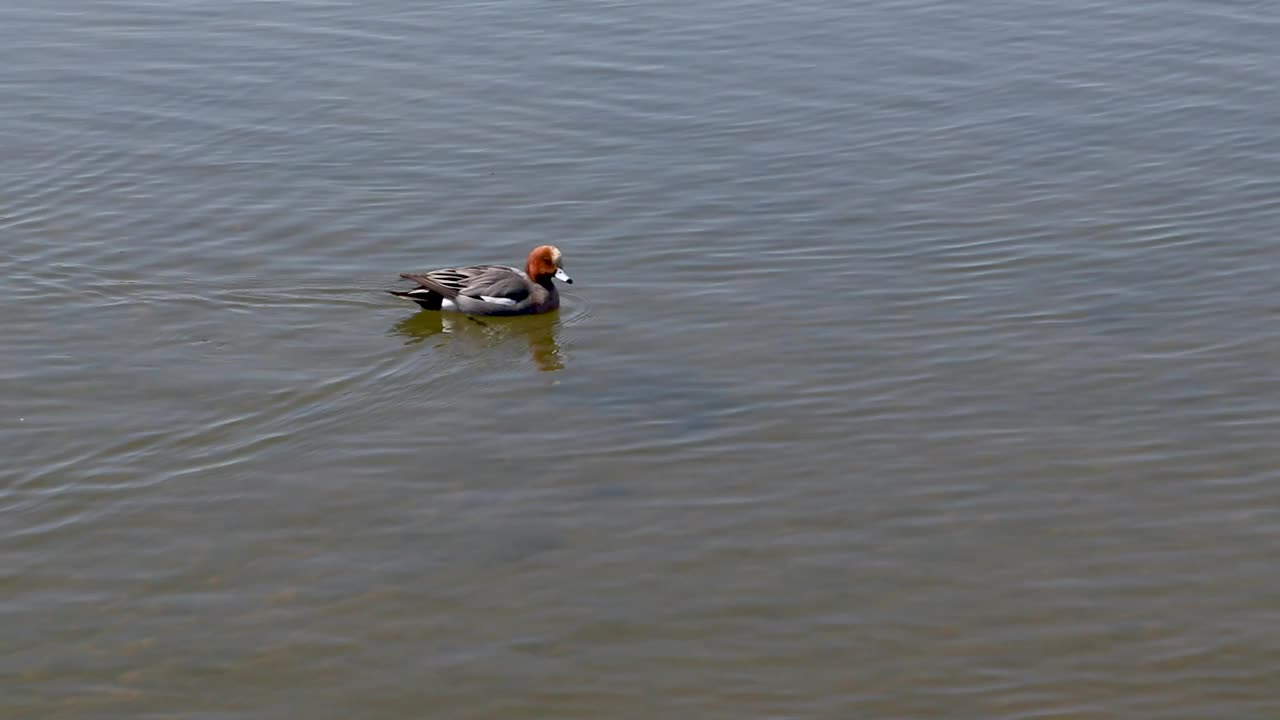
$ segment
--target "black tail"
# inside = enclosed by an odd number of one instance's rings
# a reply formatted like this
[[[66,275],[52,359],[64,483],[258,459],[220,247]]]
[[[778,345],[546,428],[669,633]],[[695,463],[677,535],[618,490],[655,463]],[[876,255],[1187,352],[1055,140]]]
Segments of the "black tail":
[[[388,290],[386,292],[392,295],[410,300],[416,303],[424,309],[437,311],[441,310],[442,296],[424,288],[420,288],[412,291],[400,291]]]

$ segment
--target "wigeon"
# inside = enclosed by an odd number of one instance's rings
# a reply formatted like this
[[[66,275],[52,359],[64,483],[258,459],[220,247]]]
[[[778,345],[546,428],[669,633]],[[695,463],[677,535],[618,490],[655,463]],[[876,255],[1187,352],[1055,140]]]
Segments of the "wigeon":
[[[546,244],[536,248],[529,254],[524,271],[509,266],[483,265],[433,270],[421,273],[402,273],[401,278],[415,282],[419,287],[406,291],[387,291],[393,295],[406,298],[429,310],[455,311],[470,315],[516,315],[540,313],[558,309],[560,302],[553,278],[572,284],[571,279],[563,269],[562,254],[558,248]]]

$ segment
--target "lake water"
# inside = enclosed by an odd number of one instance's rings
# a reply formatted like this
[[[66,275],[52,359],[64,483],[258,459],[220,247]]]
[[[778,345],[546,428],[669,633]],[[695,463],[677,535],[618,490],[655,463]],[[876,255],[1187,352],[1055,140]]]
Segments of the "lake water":
[[[550,2],[10,0],[0,12],[0,718],[152,719],[631,718],[1275,718],[1280,703],[1280,7],[1247,0],[1051,1]],[[474,262],[516,263],[544,241],[559,245],[574,280],[557,315],[482,323],[427,312],[383,293],[403,271]]]

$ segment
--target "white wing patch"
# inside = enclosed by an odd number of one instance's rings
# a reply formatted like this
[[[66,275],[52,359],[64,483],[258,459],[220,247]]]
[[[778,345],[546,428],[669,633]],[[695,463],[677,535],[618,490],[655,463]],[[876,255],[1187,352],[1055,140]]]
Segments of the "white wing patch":
[[[486,295],[480,295],[479,298],[484,301],[489,303],[506,306],[516,305],[516,301],[509,298],[488,296]]]

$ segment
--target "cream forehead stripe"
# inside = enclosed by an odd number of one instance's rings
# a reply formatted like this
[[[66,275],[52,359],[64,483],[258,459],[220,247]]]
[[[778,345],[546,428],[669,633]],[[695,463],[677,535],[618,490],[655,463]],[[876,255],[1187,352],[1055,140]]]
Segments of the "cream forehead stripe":
[[[554,263],[558,266],[562,263],[562,256],[561,251],[557,248],[553,246],[551,249],[552,259]]]

